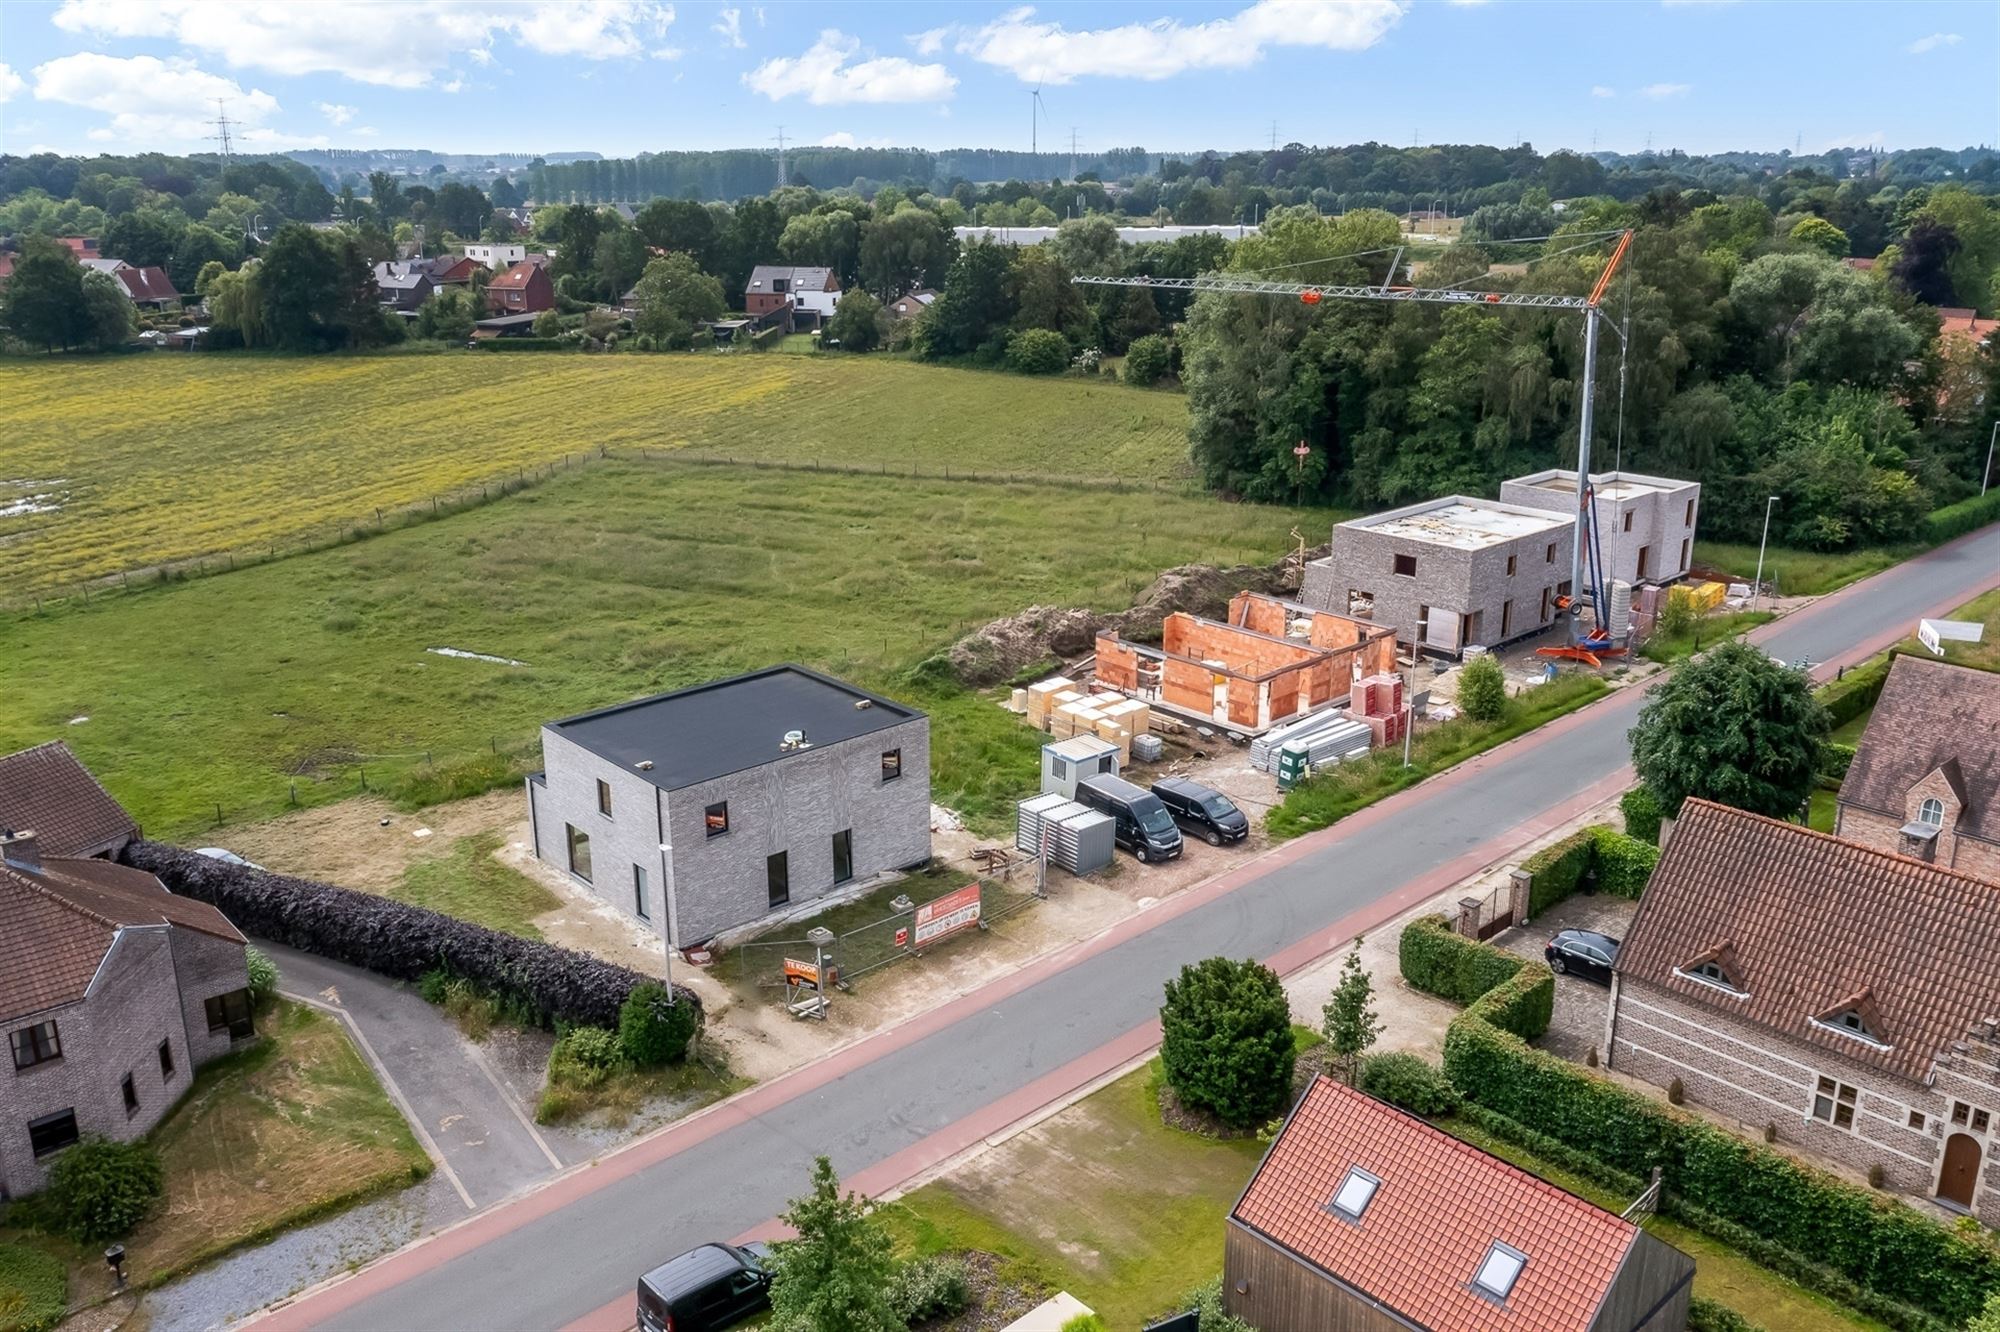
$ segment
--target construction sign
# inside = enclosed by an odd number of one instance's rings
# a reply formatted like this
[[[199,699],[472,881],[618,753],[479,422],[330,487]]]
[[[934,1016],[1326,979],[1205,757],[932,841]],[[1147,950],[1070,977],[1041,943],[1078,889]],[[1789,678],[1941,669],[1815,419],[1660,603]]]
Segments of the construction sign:
[[[783,961],[783,972],[787,984],[818,989],[820,982],[819,968],[815,962],[805,962],[786,957]]]
[[[976,881],[924,904],[916,909],[913,935],[914,947],[920,950],[962,931],[977,927],[980,921],[981,901],[981,885]]]

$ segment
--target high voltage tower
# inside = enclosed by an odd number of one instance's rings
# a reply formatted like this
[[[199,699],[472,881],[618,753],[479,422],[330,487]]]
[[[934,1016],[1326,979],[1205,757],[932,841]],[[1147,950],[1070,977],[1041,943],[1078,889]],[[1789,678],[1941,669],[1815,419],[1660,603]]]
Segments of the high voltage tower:
[[[774,137],[777,145],[777,188],[785,188],[788,183],[788,166],[785,154],[786,141],[783,126],[779,125],[778,132]]]
[[[217,118],[211,122],[216,128],[217,133],[205,137],[218,143],[222,166],[225,171],[231,165],[233,149],[232,138],[230,132],[232,125],[240,125],[240,122],[230,120],[226,114],[226,98],[213,99],[218,110]]]

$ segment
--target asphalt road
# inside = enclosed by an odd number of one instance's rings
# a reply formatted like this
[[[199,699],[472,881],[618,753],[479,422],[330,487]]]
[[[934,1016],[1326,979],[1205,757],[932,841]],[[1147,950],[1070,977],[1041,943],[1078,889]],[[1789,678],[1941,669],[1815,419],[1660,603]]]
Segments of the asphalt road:
[[[803,1185],[813,1155],[828,1154],[843,1177],[871,1166],[1154,1018],[1162,985],[1186,961],[1215,954],[1270,957],[1428,872],[1577,796],[1627,762],[1626,731],[1642,700],[1633,689],[1589,710],[1590,723],[1496,753],[1449,786],[1422,785],[1397,797],[1398,817],[1343,832],[1344,824],[1316,836],[1312,852],[924,1037],[894,1049],[808,1092],[474,1247],[441,1251],[395,1285],[316,1321],[310,1300],[292,1313],[327,1327],[383,1332],[390,1328],[557,1328],[629,1292],[638,1273],[694,1243],[739,1234],[767,1220]],[[1940,613],[2000,581],[2000,527],[1883,574],[1754,635],[1773,656],[1824,662],[1912,631],[1918,615]]]

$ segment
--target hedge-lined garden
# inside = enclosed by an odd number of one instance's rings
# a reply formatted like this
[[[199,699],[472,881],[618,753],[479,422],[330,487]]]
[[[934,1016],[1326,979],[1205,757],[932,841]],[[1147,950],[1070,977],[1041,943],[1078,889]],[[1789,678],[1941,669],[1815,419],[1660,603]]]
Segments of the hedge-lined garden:
[[[510,1012],[530,1014],[543,1026],[578,1025],[617,1029],[627,997],[638,987],[658,982],[636,971],[546,943],[506,934],[418,907],[325,884],[227,863],[162,843],[141,840],[126,849],[126,862],[156,875],[173,892],[213,904],[246,933],[412,983],[442,969],[504,999]],[[692,991],[675,986],[673,1002],[690,1006],[698,1028],[701,1002]]]
[[[1528,915],[1535,917],[1573,894],[1593,872],[1598,889],[1622,898],[1638,900],[1658,860],[1659,848],[1650,842],[1619,832],[1608,825],[1591,825],[1523,860],[1521,868],[1532,876]]]
[[[1466,939],[1454,931],[1448,918],[1440,914],[1420,917],[1406,926],[1399,939],[1399,966],[1402,976],[1412,987],[1459,1004],[1471,1004],[1481,998],[1506,991],[1505,1004],[1495,1010],[1514,1033],[1527,1040],[1545,1033],[1553,1014],[1554,977],[1547,967],[1486,943]]]

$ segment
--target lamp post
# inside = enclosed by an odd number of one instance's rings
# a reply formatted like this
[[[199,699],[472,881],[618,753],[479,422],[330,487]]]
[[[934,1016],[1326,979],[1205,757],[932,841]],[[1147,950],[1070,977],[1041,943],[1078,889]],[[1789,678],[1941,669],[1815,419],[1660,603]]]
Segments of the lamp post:
[[[1989,437],[1989,448],[1982,476],[1981,496],[1986,495],[1990,481],[1996,441],[2000,441],[2000,420],[1996,420],[1993,430]]]
[[[1751,605],[1752,611],[1756,609],[1758,599],[1761,594],[1761,574],[1765,556],[1771,512],[1780,497],[1773,495],[1768,498],[1762,536],[1760,540],[1760,549]]]

